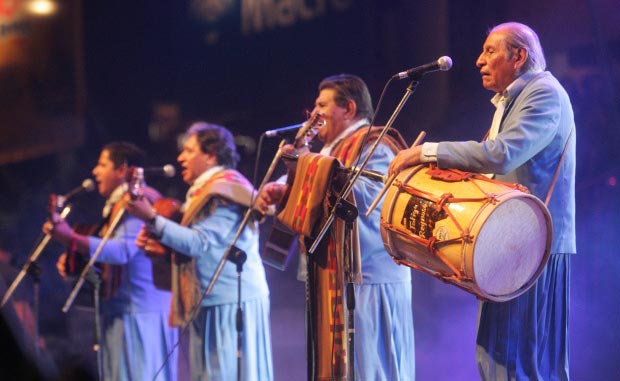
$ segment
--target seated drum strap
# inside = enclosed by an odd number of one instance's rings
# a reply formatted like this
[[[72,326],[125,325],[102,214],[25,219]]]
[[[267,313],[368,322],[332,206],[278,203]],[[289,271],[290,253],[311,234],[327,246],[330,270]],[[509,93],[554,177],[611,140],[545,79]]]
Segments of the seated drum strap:
[[[294,231],[304,236],[313,238],[315,226],[323,214],[323,204],[329,189],[334,170],[340,165],[336,158],[315,153],[304,153],[299,156],[294,180],[289,195],[286,205],[282,211],[278,214],[278,219],[285,225]]]

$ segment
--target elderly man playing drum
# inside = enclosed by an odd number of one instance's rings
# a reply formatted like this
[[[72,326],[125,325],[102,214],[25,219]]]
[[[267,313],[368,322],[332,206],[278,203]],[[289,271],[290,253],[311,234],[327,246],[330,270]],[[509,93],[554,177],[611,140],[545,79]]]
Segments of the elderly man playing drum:
[[[576,252],[575,233],[575,152],[576,142],[573,112],[568,95],[558,81],[547,71],[543,51],[536,33],[526,25],[510,22],[491,28],[476,64],[480,69],[483,87],[496,93],[492,100],[497,108],[488,137],[483,141],[426,143],[400,152],[389,166],[389,174],[396,174],[408,167],[426,163],[435,163],[441,168],[452,168],[481,173],[494,173],[497,180],[525,185],[536,197],[548,200],[547,206],[553,221],[553,234],[550,260],[536,283],[525,293],[509,301],[501,302],[481,301],[477,337],[477,356],[478,368],[483,380],[569,380],[568,335],[569,290],[569,255]]]

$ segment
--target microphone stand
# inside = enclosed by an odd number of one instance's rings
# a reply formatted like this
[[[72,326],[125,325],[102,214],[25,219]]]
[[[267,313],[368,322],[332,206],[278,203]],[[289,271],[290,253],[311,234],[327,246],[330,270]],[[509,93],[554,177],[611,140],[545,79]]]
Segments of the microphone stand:
[[[344,240],[346,247],[342,250],[350,255],[345,255],[346,267],[344,280],[347,281],[346,296],[346,301],[349,325],[347,329],[348,333],[348,341],[350,349],[348,358],[349,374],[354,374],[354,358],[352,357],[354,353],[354,333],[355,335],[354,322],[355,299],[354,288],[354,273],[350,270],[353,265],[353,252],[352,248],[353,242],[352,238],[353,222],[357,218],[358,214],[357,208],[347,201],[342,199],[341,204],[337,206],[337,217],[341,218],[345,223],[345,236]],[[358,169],[358,167],[349,168],[339,167],[335,170],[349,175],[358,172],[363,176],[374,181],[385,182],[387,177],[374,171]],[[313,379],[313,357],[309,355],[308,362],[308,379]],[[294,161],[298,160],[298,156],[292,154],[282,153],[282,159],[287,160]],[[308,285],[306,281],[306,298],[309,308],[313,308],[309,302],[310,299]],[[314,344],[309,342],[307,346],[307,354],[314,353]],[[310,322],[311,311],[307,310],[307,318]],[[310,273],[310,262],[308,264]],[[312,333],[307,336],[312,337]]]
[[[348,356],[348,375],[350,380],[355,380],[355,368],[354,364],[355,356],[355,307],[356,303],[354,289],[354,276],[353,265],[354,261],[353,244],[353,223],[358,215],[358,211],[356,207],[347,202],[346,206],[338,208],[337,217],[341,219],[345,222],[343,251],[344,267],[344,279],[346,282],[346,303],[348,315],[347,324]]]
[[[100,287],[102,282],[99,274],[93,266],[87,274],[88,279],[93,285],[93,289],[94,319],[95,326],[94,329],[94,338],[95,342],[92,349],[96,352],[98,380],[103,380],[103,354],[101,350],[101,327],[100,304]]]
[[[19,284],[30,270],[30,266],[36,261],[51,239],[51,234],[45,234],[40,237],[37,244],[30,254],[28,259],[8,289],[3,298],[0,307],[3,307],[12,295],[16,289]],[[66,205],[60,213],[60,217],[64,219],[71,211],[71,205]]]
[[[230,254],[233,249],[239,250],[234,246],[255,211],[252,208],[252,204],[247,210],[234,237],[228,246],[215,271],[208,286],[204,292],[203,297],[209,295],[212,291]],[[284,138],[281,142],[269,168],[257,192],[258,195],[275,170],[275,168],[279,160],[282,156],[282,147],[286,144],[286,140]]]
[[[65,313],[70,309],[77,295],[84,283],[86,277],[89,271],[93,266],[105,245],[110,238],[119,223],[125,214],[125,209],[121,208],[117,213],[95,251],[88,262],[83,269],[77,282],[61,310]]]
[[[355,183],[364,170],[367,164],[383,137],[387,132],[402,109],[407,100],[417,87],[419,81],[414,79],[407,88],[405,93],[399,103],[363,161],[360,166],[355,168],[347,181],[345,186],[336,199],[327,219],[308,251],[310,255],[314,253],[322,239],[334,221],[336,217],[341,218],[345,223],[345,243],[343,256],[346,260],[348,267],[345,271],[347,280],[346,295],[348,314],[348,328],[347,326],[349,348],[348,355],[349,379],[354,381],[355,377],[354,355],[355,343],[354,338],[355,334],[354,321],[355,300],[353,276],[353,259],[352,236],[353,222],[357,217],[357,208],[349,203],[346,199],[353,189]]]
[[[227,259],[236,264],[237,276],[237,292],[238,296],[237,301],[236,322],[237,338],[237,380],[241,381],[242,359],[242,334],[244,327],[243,315],[241,307],[241,299],[242,292],[241,285],[242,283],[241,276],[243,264],[247,259],[247,254],[242,250],[234,247]]]
[[[97,355],[97,370],[100,381],[103,375],[102,366],[101,337],[100,296],[100,291],[101,279],[94,269],[94,264],[98,258],[103,248],[113,233],[125,214],[125,209],[121,208],[116,214],[100,243],[88,262],[83,269],[79,278],[66,301],[62,309],[64,313],[68,312],[87,278],[92,282],[94,287],[93,296],[95,319],[95,341],[93,348]]]
[[[42,270],[40,266],[33,262],[28,269],[28,273],[33,280],[33,304],[34,326],[34,330],[33,335],[35,356],[38,362],[40,357],[39,340],[39,317],[40,295],[40,278]]]
[[[243,318],[241,308],[241,277],[242,265],[247,258],[247,254],[235,246],[235,245],[251,218],[254,212],[252,207],[253,201],[248,208],[233,239],[232,239],[213,274],[210,282],[203,294],[203,298],[209,295],[212,291],[223,270],[227,259],[237,264],[238,280],[238,308],[236,318],[236,324],[238,336],[237,365],[238,369],[238,380],[240,380],[241,371],[242,345]],[[282,149],[287,140],[283,139],[280,144],[277,151],[259,188],[257,195],[261,191],[275,170],[277,164],[282,155]],[[197,313],[198,309],[194,311]]]
[[[337,210],[341,205],[343,200],[349,195],[353,188],[353,185],[362,173],[367,164],[380,142],[382,138],[387,132],[402,109],[402,108],[410,96],[416,89],[419,81],[414,79],[407,88],[405,93],[388,121],[380,133],[378,138],[372,146],[368,154],[365,158],[360,166],[356,167],[356,171],[353,171],[345,186],[339,195],[330,212],[328,218],[308,251],[312,255],[320,242],[333,222],[337,214]]]

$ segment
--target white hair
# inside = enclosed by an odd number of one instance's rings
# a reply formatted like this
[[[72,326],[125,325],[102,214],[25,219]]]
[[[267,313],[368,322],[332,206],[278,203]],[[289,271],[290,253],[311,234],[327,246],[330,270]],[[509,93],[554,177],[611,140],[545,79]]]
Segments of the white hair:
[[[504,40],[506,44],[515,48],[522,48],[527,50],[528,56],[522,71],[525,72],[530,71],[535,73],[544,71],[546,68],[546,62],[541,44],[537,35],[529,26],[516,22],[509,22],[500,24],[490,29],[488,34],[495,32],[502,32],[505,36]]]

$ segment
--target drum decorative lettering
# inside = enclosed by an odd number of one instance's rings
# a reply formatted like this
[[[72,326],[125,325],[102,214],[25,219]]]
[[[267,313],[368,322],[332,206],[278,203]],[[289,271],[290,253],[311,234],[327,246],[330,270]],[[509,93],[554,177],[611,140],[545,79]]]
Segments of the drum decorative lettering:
[[[421,238],[428,239],[433,236],[433,232],[436,222],[446,218],[447,216],[443,210],[437,212],[436,204],[428,200],[412,195],[407,203],[401,219],[401,224],[408,230]]]

